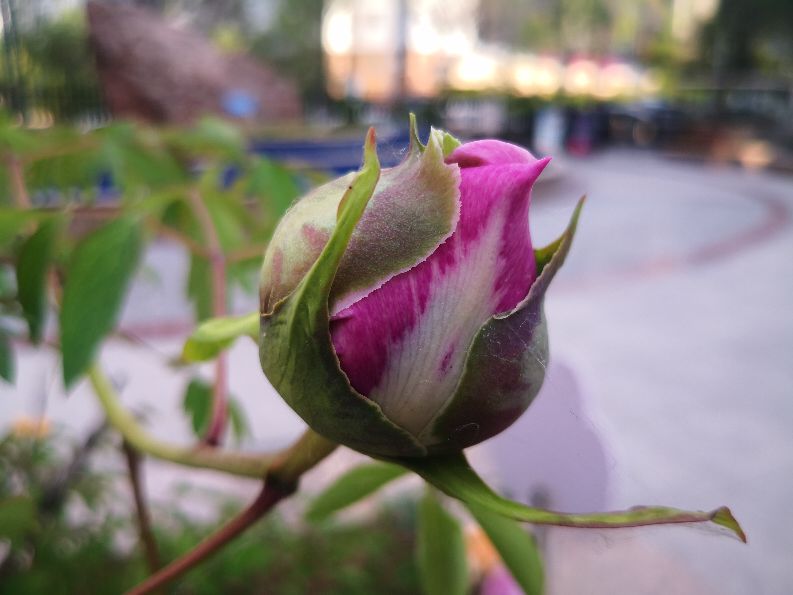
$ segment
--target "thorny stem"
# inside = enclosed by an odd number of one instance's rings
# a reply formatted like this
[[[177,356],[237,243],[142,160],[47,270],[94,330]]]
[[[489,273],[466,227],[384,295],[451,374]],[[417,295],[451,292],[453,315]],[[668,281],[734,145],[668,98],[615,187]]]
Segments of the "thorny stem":
[[[213,313],[214,317],[224,317],[227,309],[226,282],[226,263],[221,243],[210,212],[197,188],[192,188],[188,193],[189,200],[207,243],[211,272],[211,278]],[[216,360],[216,366],[212,397],[212,411],[211,420],[204,441],[207,445],[216,446],[221,442],[226,425],[228,410],[227,385],[228,360],[226,353],[220,353]]]
[[[180,576],[216,552],[230,541],[242,533],[270,511],[276,504],[296,491],[300,477],[305,472],[317,464],[331,453],[337,445],[323,438],[311,430],[307,430],[297,442],[274,461],[265,478],[262,490],[254,502],[215,533],[207,538],[192,550],[176,560],[128,592],[127,595],[146,595]]]
[[[114,388],[97,363],[89,369],[88,377],[109,421],[122,435],[125,440],[141,453],[189,467],[212,469],[240,476],[255,478],[263,478],[275,457],[269,454],[247,454],[206,447],[190,448],[174,445],[161,441],[149,434],[121,404]]]

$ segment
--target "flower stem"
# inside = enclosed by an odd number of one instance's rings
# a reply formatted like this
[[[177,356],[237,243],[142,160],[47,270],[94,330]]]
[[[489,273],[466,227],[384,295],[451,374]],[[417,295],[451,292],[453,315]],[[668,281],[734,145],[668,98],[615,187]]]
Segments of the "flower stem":
[[[155,537],[151,525],[151,519],[143,490],[140,471],[140,457],[137,451],[125,440],[121,446],[126,459],[129,479],[135,506],[140,542],[146,562],[150,572],[154,573],[162,566]]]
[[[256,478],[263,478],[275,457],[270,454],[249,454],[232,452],[208,447],[184,447],[163,442],[149,434],[121,404],[114,388],[97,363],[89,369],[88,377],[109,421],[114,428],[119,431],[127,442],[141,453],[186,466],[218,470],[235,475]]]
[[[296,443],[276,458],[266,476],[262,490],[253,503],[215,533],[207,538],[191,551],[151,576],[139,585],[128,591],[126,595],[144,595],[149,594],[188,571],[216,552],[251,526],[270,511],[276,504],[296,491],[300,476],[330,454],[338,446],[308,429]]]
[[[217,318],[225,316],[227,309],[226,280],[226,261],[221,242],[210,212],[197,188],[193,188],[188,193],[189,203],[200,226],[207,245],[211,274],[213,316]],[[227,388],[228,364],[226,352],[221,352],[218,356],[215,364],[216,368],[212,394],[212,408],[211,419],[203,443],[216,447],[222,441],[228,415],[228,403]]]
[[[14,202],[17,207],[23,209],[31,209],[31,202],[24,176],[24,169],[21,160],[13,155],[9,155],[6,159],[6,164],[11,190],[11,195]]]
[[[288,494],[266,483],[264,487],[252,504],[214,534],[207,538],[192,550],[182,557],[176,560],[129,591],[125,595],[144,595],[153,592],[169,582],[180,576],[216,552],[227,543],[251,526],[271,509]]]

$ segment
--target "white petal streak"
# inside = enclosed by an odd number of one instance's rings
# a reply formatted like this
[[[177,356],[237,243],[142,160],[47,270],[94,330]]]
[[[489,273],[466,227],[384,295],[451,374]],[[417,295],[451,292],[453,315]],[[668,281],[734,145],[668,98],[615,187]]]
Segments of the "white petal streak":
[[[418,314],[417,324],[390,350],[385,371],[380,382],[369,395],[392,421],[417,436],[453,395],[463,371],[467,351],[476,333],[490,317],[500,298],[495,289],[499,266],[498,259],[508,201],[502,201],[491,215],[487,224],[475,242],[466,246],[457,245],[456,264],[442,273],[435,267],[433,271],[434,280],[424,312]]]

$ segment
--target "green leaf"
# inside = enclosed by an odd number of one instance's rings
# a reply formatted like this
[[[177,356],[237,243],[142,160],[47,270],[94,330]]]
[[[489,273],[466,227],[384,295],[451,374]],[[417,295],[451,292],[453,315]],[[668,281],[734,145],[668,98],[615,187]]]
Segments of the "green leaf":
[[[189,298],[193,303],[196,320],[201,321],[210,317],[212,312],[212,293],[211,268],[208,259],[192,253],[191,257],[187,283],[187,294]]]
[[[257,343],[259,336],[259,314],[255,312],[247,315],[228,317],[214,318],[203,321],[187,340],[183,348],[181,359],[185,362],[195,362],[211,360],[228,347],[240,336],[249,336]]]
[[[5,113],[0,122],[0,151],[20,155],[26,154],[39,148],[41,144],[39,136],[32,134],[30,130],[19,125],[19,123],[5,117]]]
[[[9,335],[0,328],[0,377],[10,383],[13,383],[15,378],[15,367],[14,356]]]
[[[140,257],[142,246],[142,235],[138,222],[127,218],[118,218],[82,239],[75,248],[70,259],[64,291],[60,316],[61,348],[63,356],[63,374],[64,384],[67,389],[82,375],[93,360],[101,342],[113,328]]]
[[[242,227],[243,217],[248,216],[245,212],[235,208],[235,203],[229,199],[229,195],[216,192],[206,192],[202,197],[210,216],[223,251],[228,251],[239,247],[244,244],[245,240]]]
[[[34,234],[29,237],[21,246],[17,260],[16,270],[18,293],[18,298],[29,327],[30,340],[34,343],[40,342],[44,327],[47,308],[47,275],[61,223],[57,218],[42,223]]]
[[[51,217],[51,214],[39,211],[31,210],[25,210],[8,207],[0,207],[0,248],[8,245],[19,235],[25,232],[32,223],[44,219]]]
[[[165,227],[178,227],[177,231],[191,235],[190,233],[183,229],[184,222],[189,221],[190,216],[188,208],[184,203],[184,188],[180,186],[166,187],[161,190],[152,192],[136,202],[125,207],[126,212],[132,215],[142,217],[150,217],[158,221]],[[176,226],[172,225],[175,211],[181,210],[183,221],[178,220],[181,213],[177,214]]]
[[[168,142],[173,146],[191,156],[201,155],[199,156],[221,158],[227,160],[241,157],[245,150],[245,138],[240,129],[226,121],[217,118],[207,117],[200,120],[197,125],[189,129],[169,131],[166,135]]]
[[[107,172],[109,168],[108,161],[97,146],[74,151],[70,150],[66,153],[34,160],[26,166],[25,179],[28,189],[32,193],[39,191],[56,191],[62,200],[76,196],[88,199],[93,199],[98,190],[97,182],[102,174]],[[79,146],[85,139],[76,138],[72,140],[73,146]],[[79,194],[75,194],[74,190],[80,190]]]
[[[377,462],[362,465],[350,470],[340,477],[313,500],[307,510],[305,516],[310,522],[318,522],[324,520],[336,512],[353,504],[373,493],[389,482],[404,475],[406,471],[402,466],[387,463]]]
[[[193,431],[196,437],[203,438],[207,433],[211,420],[213,404],[213,393],[211,385],[199,378],[193,378],[186,388],[182,404],[183,410],[189,417]],[[248,434],[248,428],[243,411],[237,400],[229,395],[228,400],[228,417],[227,421],[230,425],[233,435],[238,442]]]
[[[141,127],[126,122],[111,125],[101,131],[104,141],[101,154],[106,157],[111,168],[114,183],[127,197],[136,199],[147,194],[150,189],[173,185],[184,182],[187,177],[186,172],[182,169],[172,153],[165,148],[155,130]]]
[[[3,499],[0,499],[0,538],[8,539],[14,542],[23,538],[29,531],[35,527],[36,521],[36,512],[34,503],[31,497],[23,496],[14,496]]]
[[[197,437],[203,437],[208,429],[211,418],[212,404],[212,390],[211,386],[202,380],[196,378],[191,380],[186,389],[183,401],[183,409],[190,419],[192,429]]]
[[[8,264],[0,264],[0,301],[7,302],[5,305],[0,306],[0,313],[6,314],[14,307],[9,302],[13,302],[17,297],[17,286],[15,276],[15,272]]]
[[[692,512],[666,507],[636,507],[626,511],[578,514],[571,514],[530,507],[504,498],[492,491],[469,465],[463,452],[447,455],[393,460],[412,470],[443,492],[469,505],[478,505],[498,514],[517,520],[538,524],[590,528],[611,528],[680,523],[702,523],[711,522],[732,532],[745,543],[746,536],[728,508],[724,507],[708,512]]]
[[[374,131],[370,130],[364,150],[364,165],[345,193],[338,207],[338,219],[333,233],[315,263],[289,297],[276,304],[274,310],[263,317],[263,335],[260,351],[262,367],[271,384],[312,429],[327,439],[344,444],[362,452],[386,454],[398,453],[423,455],[426,451],[411,435],[391,422],[374,402],[354,391],[341,369],[328,332],[329,324],[328,299],[335,276],[354,229],[372,195],[380,173],[374,142]]]
[[[482,506],[469,503],[468,508],[499,553],[502,560],[510,571],[513,577],[527,595],[542,595],[544,591],[544,572],[542,560],[535,539],[521,526],[513,520],[493,512]]]
[[[425,595],[465,595],[468,591],[468,579],[465,544],[461,527],[457,520],[443,508],[433,490],[428,489],[419,504],[417,546],[416,551],[420,579]]]
[[[236,399],[229,397],[228,404],[228,419],[233,436],[238,443],[248,436],[250,432],[247,420],[242,407]]]
[[[282,166],[263,158],[259,158],[254,162],[249,175],[247,192],[262,201],[266,208],[269,215],[275,220],[279,219],[300,194],[300,189],[291,172]]]

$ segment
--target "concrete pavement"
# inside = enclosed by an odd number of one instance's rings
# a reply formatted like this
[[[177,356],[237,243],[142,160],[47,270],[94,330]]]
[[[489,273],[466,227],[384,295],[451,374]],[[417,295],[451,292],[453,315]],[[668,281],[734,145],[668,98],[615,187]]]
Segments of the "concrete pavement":
[[[533,420],[531,409],[516,426],[480,449],[493,479],[506,486],[518,483],[524,496],[545,484],[553,505],[600,506],[605,488],[607,508],[660,503],[687,508],[707,509],[729,504],[749,535],[749,546],[704,534],[701,530],[672,527],[587,534],[563,530],[568,549],[549,585],[578,568],[582,587],[581,593],[702,593],[706,584],[715,594],[782,594],[793,592],[793,518],[786,510],[793,494],[793,179],[663,161],[651,155],[614,152],[566,165],[570,175],[556,189],[538,190],[532,222],[537,237],[560,228],[576,194],[586,191],[590,196],[568,264],[547,298],[552,360],[548,383],[535,404],[544,415]],[[563,435],[554,434],[538,444],[534,437],[550,421],[555,427],[570,427]],[[688,587],[673,584],[687,574],[700,578]],[[554,472],[560,464],[576,471],[562,479]],[[547,467],[538,451],[562,459]],[[647,575],[658,574],[657,590],[647,587]],[[659,564],[648,568],[646,552],[654,551]],[[507,454],[487,462],[488,448]],[[670,577],[668,559],[676,559],[679,571]],[[621,588],[616,590],[613,573],[622,574]],[[606,487],[600,471],[606,465]]]

